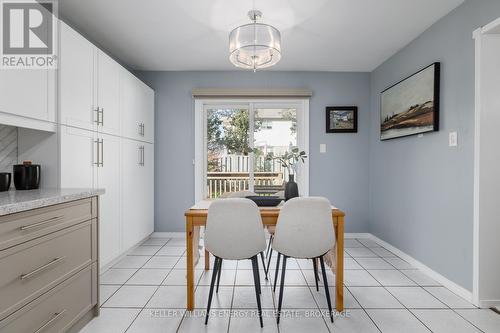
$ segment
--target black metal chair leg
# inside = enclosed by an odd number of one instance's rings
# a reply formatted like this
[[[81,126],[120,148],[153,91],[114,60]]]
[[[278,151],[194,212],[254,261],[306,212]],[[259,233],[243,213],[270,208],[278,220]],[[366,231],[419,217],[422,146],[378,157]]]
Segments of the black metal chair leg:
[[[263,322],[261,305],[260,292],[261,294],[260,288],[260,284],[258,264],[258,260],[257,256],[255,256],[251,258],[253,271],[254,281],[255,290],[258,309],[258,312],[261,328],[263,327]]]
[[[267,269],[266,276],[269,273],[271,260],[272,258],[273,250],[271,247],[269,255],[267,258],[268,259],[267,262]]]
[[[208,323],[209,316],[211,305],[213,293],[214,285],[215,285],[216,277],[218,273],[219,265],[219,261],[220,259],[216,257],[212,274],[211,282],[207,307],[206,317],[205,321],[205,325],[209,324]]]
[[[325,289],[325,293],[327,300],[328,307],[330,315],[331,320],[332,324],[334,322],[332,308],[329,290],[326,273],[325,268],[325,266],[323,256],[320,257],[320,261],[322,272]]]
[[[262,253],[261,251],[260,255],[262,262],[263,267],[265,274],[265,280],[268,280],[268,275],[265,262],[264,257],[263,251]]]
[[[281,257],[281,253],[278,252],[276,267],[274,283],[273,290],[274,293],[276,291],[276,287],[278,278],[279,266]]]
[[[271,251],[272,251],[272,247],[271,246],[273,239],[273,235],[271,235],[269,240],[266,252],[266,258],[268,258],[270,250]]]
[[[316,291],[319,291],[318,280],[319,280],[318,271],[317,263],[316,258],[313,258],[312,261],[313,261],[313,265],[314,275],[315,279]]]
[[[283,255],[283,262],[281,279],[280,288],[279,298],[278,307],[277,320],[277,324],[279,324],[281,312],[283,296],[283,292],[285,283],[285,278],[286,266],[287,256]]]
[[[258,284],[257,284],[259,296],[261,293],[261,287],[260,274],[258,266],[258,259],[257,254],[255,257],[257,270],[256,271],[256,276],[255,276],[257,280]],[[253,260],[252,263],[253,265]]]
[[[217,280],[216,293],[218,293],[220,281],[221,272],[222,268],[222,263],[223,261],[220,257],[219,262],[220,260],[219,265],[217,277]]]

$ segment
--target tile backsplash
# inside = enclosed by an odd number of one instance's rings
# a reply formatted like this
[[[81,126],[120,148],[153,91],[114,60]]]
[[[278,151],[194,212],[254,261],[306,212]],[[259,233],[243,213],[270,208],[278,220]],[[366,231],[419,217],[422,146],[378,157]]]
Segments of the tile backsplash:
[[[0,124],[0,172],[12,172],[12,166],[18,162],[18,130],[16,127],[8,126]]]

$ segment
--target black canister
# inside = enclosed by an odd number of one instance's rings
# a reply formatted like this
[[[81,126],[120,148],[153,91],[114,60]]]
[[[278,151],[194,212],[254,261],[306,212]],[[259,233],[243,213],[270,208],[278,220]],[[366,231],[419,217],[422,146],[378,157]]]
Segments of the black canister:
[[[11,173],[0,172],[0,192],[7,191],[10,189],[11,181]]]
[[[24,162],[23,164],[15,165],[13,166],[14,176],[14,183],[16,190],[30,190],[39,188],[41,173],[41,165],[32,164],[29,162]]]

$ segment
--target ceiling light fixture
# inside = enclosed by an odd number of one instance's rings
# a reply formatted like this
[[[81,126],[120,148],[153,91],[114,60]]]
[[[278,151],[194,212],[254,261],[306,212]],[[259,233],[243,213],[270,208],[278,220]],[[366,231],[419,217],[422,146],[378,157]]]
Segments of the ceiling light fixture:
[[[231,31],[229,35],[229,46],[230,54],[229,59],[237,67],[256,70],[273,66],[281,60],[281,34],[277,29],[269,25],[257,22],[262,16],[262,12],[255,10],[250,10],[247,15],[254,22],[240,26]]]

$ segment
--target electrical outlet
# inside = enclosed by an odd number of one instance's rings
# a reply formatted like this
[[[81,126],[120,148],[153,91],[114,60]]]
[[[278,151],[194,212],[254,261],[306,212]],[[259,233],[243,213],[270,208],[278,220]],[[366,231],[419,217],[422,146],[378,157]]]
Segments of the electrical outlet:
[[[320,153],[326,153],[326,144],[320,144]]]
[[[458,143],[458,135],[456,131],[452,131],[454,132],[449,132],[449,147],[457,147]]]

